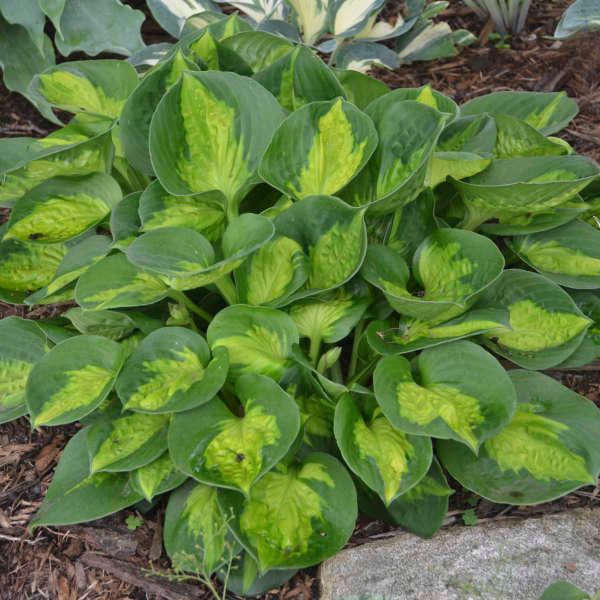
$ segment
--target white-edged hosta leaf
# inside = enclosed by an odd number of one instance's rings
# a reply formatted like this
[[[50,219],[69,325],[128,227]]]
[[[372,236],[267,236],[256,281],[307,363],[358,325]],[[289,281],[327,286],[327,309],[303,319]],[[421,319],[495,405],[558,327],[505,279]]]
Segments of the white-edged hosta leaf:
[[[300,431],[300,412],[294,400],[270,378],[262,375],[249,374],[236,379],[235,392],[242,406],[242,416],[234,415],[220,399],[216,398],[191,412],[182,413],[175,416],[169,429],[169,450],[173,460],[179,469],[201,482],[240,491],[247,496],[252,486],[285,456]]]
[[[16,202],[10,216],[4,240],[13,239],[43,244],[53,244],[66,241],[86,231],[103,220],[122,197],[121,189],[113,178],[103,173],[92,173],[87,175],[75,176],[57,176],[45,181],[28,192]]]
[[[474,455],[461,445],[451,441],[440,442],[438,448],[441,461],[453,477],[465,487],[493,502],[524,505],[546,502],[564,495],[584,485],[596,485],[600,469],[600,451],[597,441],[597,433],[600,427],[600,411],[592,402],[568,389],[553,379],[540,373],[517,370],[509,373],[518,395],[517,411],[508,426],[482,445],[479,456]]]
[[[127,61],[135,67],[138,72],[144,72],[155,66],[160,62],[168,58],[171,54],[175,44],[167,43],[157,43],[155,44],[150,44],[143,49],[134,53],[127,58]]]
[[[260,160],[275,130],[283,118],[283,111],[273,96],[258,83],[229,72],[185,72],[177,84],[171,87],[158,105],[150,126],[150,151],[155,172],[165,189],[176,196],[219,190],[227,200],[229,209],[235,216],[241,198],[259,181],[256,171]]]
[[[442,22],[434,23],[430,21],[425,21],[414,27],[411,31],[400,37],[396,45],[399,59],[401,63],[416,61],[426,61],[449,57],[458,54],[453,33],[448,23]]]
[[[258,23],[266,19],[279,19],[283,20],[285,17],[285,5],[282,0],[236,0],[232,2],[227,2],[247,15],[253,21]],[[224,0],[218,0],[219,3],[226,1]]]
[[[550,280],[565,287],[579,289],[600,289],[600,232],[598,228],[579,220],[574,220],[567,224],[551,230],[526,236],[515,237],[509,244],[512,250],[518,254],[520,258]]]
[[[195,14],[208,10],[213,11],[218,10],[217,6],[209,0],[147,0],[147,5],[156,21],[171,35],[176,38],[180,37],[187,18]]]
[[[331,101],[313,102],[297,110],[284,121],[274,135],[260,165],[260,174],[263,179],[284,193],[300,199],[317,194],[334,194],[355,177],[369,159],[377,144],[377,134],[371,120],[353,105],[339,98]]]
[[[316,56],[312,50],[304,46],[299,46],[263,70],[256,72],[253,78],[273,94],[285,110],[293,111],[310,102],[332,100],[338,97],[346,97],[344,89],[330,68],[326,66],[320,58]]]
[[[371,17],[379,11],[383,5],[383,0],[328,0],[327,5],[331,31],[334,36],[342,38],[354,37],[364,29]]]
[[[133,192],[124,197],[121,201],[116,204],[111,212],[110,219],[110,229],[112,234],[115,247],[123,250],[139,235],[141,228],[141,221],[138,211],[142,192]]]
[[[346,69],[364,73],[368,71],[374,66],[390,69],[399,68],[400,62],[396,53],[384,45],[371,42],[361,41],[354,41],[340,47],[337,53],[335,63],[338,68]]]
[[[193,572],[211,573],[239,551],[239,545],[227,527],[228,518],[221,511],[217,502],[217,488],[190,480],[170,494],[165,516],[163,535],[164,545],[174,567],[179,570]]]
[[[578,111],[578,107],[575,101],[568,98],[565,92],[553,92],[549,93],[514,91],[503,91],[489,94],[471,100],[461,106],[461,116],[486,113],[493,115],[503,114],[518,118],[540,131],[544,135],[550,135],[563,129],[576,115]]]
[[[117,375],[122,365],[124,357],[119,344],[105,337],[84,335],[69,338],[58,344],[39,361],[31,372],[27,382],[26,391],[27,403],[34,428],[40,425],[55,425],[73,422],[90,413],[104,400],[112,388]]]
[[[305,0],[287,0],[287,3],[291,6],[294,11],[296,21],[302,37],[303,42],[309,46],[317,42],[327,29],[328,23],[328,14],[327,10],[328,4],[328,0],[316,0],[309,2]]]
[[[87,451],[86,439],[88,427],[76,433],[68,443],[62,454],[41,507],[29,524],[30,529],[45,525],[65,525],[79,523],[97,519],[121,510],[142,500],[142,496],[131,487],[127,473],[91,473],[89,463],[86,459]]]
[[[115,472],[130,471],[147,465],[163,454],[167,447],[167,433],[171,415],[155,415],[136,413],[125,413],[114,419],[102,419],[90,426],[86,437],[92,473],[102,471]]]
[[[25,403],[25,390],[27,379],[35,363],[42,358],[48,349],[47,337],[34,321],[27,320],[16,317],[6,317],[0,320],[0,423],[6,422],[26,414],[28,409]]]
[[[138,77],[134,67],[125,61],[109,59],[67,62],[48,69],[33,79],[30,89],[36,96],[49,102],[57,108],[76,113],[87,113],[98,116],[114,118],[118,117],[125,101],[138,83]]]
[[[229,374],[235,378],[247,373],[256,373],[263,374],[278,380],[290,365],[291,351],[293,344],[298,344],[299,336],[293,320],[284,312],[270,308],[241,305],[234,305],[221,310],[211,322],[207,330],[207,340],[213,352],[222,347],[228,350],[231,369]]]
[[[194,14],[187,18],[184,27],[182,34],[182,41],[188,43],[190,39],[186,36],[195,37],[200,33],[208,31],[215,40],[221,41],[239,33],[253,31],[252,25],[246,20],[240,17],[237,12],[228,16],[213,10],[207,10]],[[187,47],[185,43],[182,46]]]
[[[407,434],[395,428],[376,405],[366,415],[362,412],[350,395],[346,394],[337,403],[335,414],[334,429],[337,442],[346,463],[350,468],[366,485],[377,493],[383,502],[387,505],[418,483],[425,475],[431,463],[432,457],[432,449],[431,440],[427,437]]]
[[[218,502],[225,514],[232,512],[235,518],[228,524],[246,549],[257,561],[261,573],[271,568],[291,569],[304,567],[316,564],[340,550],[349,538],[353,530],[357,513],[356,492],[350,476],[347,471],[337,459],[324,453],[314,453],[305,457],[301,463],[281,464],[263,476],[251,489],[247,501],[241,494],[228,490],[218,490]]]
[[[130,483],[133,489],[140,493],[149,503],[156,496],[178,487],[187,479],[187,475],[178,470],[171,459],[168,451],[165,451],[160,457],[130,473]]]
[[[408,32],[417,21],[416,17],[405,20],[401,14],[398,14],[393,22],[389,22],[384,19],[377,20],[378,14],[372,14],[365,26],[354,38],[366,41],[379,41],[396,37]],[[425,18],[423,14],[422,18]]]
[[[560,363],[577,349],[592,321],[583,314],[568,294],[556,284],[539,274],[517,269],[510,269],[504,271],[499,279],[485,292],[477,303],[477,308],[502,308],[509,311],[509,327],[484,334],[486,345],[498,354],[525,368],[536,370],[550,368]]]
[[[391,90],[385,83],[354,70],[341,69],[335,68],[333,72],[343,86],[347,100],[356,105],[359,109],[363,110],[374,100],[387,93]]]
[[[75,291],[75,296],[78,304],[83,308],[88,310],[140,306],[156,303],[166,297],[170,290],[160,279],[138,268],[129,262],[124,254],[118,253],[104,258],[89,268],[78,280]]]
[[[126,362],[117,381],[116,389],[125,409],[141,412],[156,413],[166,413],[189,410],[207,402],[215,396],[224,383],[228,368],[227,355],[217,353],[211,362],[208,346],[201,335],[183,327],[164,327],[154,331],[143,340]]]
[[[446,345],[427,349],[418,355],[416,382],[408,360],[401,356],[387,356],[378,363],[374,376],[375,396],[385,415],[396,428],[409,433],[459,441],[476,454],[479,450],[481,443],[495,435],[507,425],[515,411],[516,395],[511,380],[499,362],[481,347],[468,341],[458,341]],[[472,376],[476,371],[477,377]]]

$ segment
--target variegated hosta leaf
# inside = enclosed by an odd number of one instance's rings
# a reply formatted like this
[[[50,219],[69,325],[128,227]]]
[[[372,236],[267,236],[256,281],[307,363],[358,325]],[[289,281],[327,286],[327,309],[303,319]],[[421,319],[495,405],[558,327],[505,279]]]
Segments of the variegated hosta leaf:
[[[384,4],[383,0],[328,0],[327,5],[331,30],[332,34],[337,37],[344,38],[354,37],[363,30],[372,17],[374,17]]]
[[[211,322],[207,330],[207,340],[213,352],[220,347],[227,348],[231,369],[230,373],[234,378],[247,373],[260,373],[278,380],[290,365],[291,347],[300,340],[293,320],[284,312],[268,308],[237,305],[221,310]]]
[[[499,309],[473,309],[458,317],[442,323],[422,321],[417,319],[405,317],[401,318],[397,326],[390,327],[389,323],[381,321],[375,321],[370,324],[367,330],[367,340],[372,349],[379,354],[404,354],[430,347],[496,330],[506,330],[509,326],[509,314],[507,310]]]
[[[285,55],[291,52],[294,48],[292,43],[281,36],[261,31],[240,32],[223,40],[219,44],[219,58],[222,70],[228,70],[229,63],[236,62],[236,69],[239,73],[240,64],[251,73],[256,73],[265,69]]]
[[[455,492],[449,487],[443,472],[435,456],[428,472],[416,485],[393,501],[387,508],[372,491],[359,488],[359,503],[361,511],[373,517],[399,526],[423,538],[431,538],[441,526],[448,510],[448,497]]]
[[[460,315],[470,308],[480,294],[501,275],[505,259],[494,243],[486,237],[470,232],[454,229],[439,229],[423,241],[413,256],[413,276],[418,284],[423,286],[424,291],[407,291],[409,273],[402,258],[391,249],[383,246],[370,246],[361,273],[366,280],[382,290],[393,308],[400,314],[438,324]]]
[[[188,70],[197,70],[197,65],[183,56],[181,50],[177,50],[170,58],[159,65],[150,73],[145,76],[125,103],[119,120],[120,136],[124,154],[130,164],[143,173],[153,176],[154,172],[151,162],[148,138],[151,118],[159,102],[167,90],[178,81],[183,71]]]
[[[331,101],[314,102],[297,110],[280,125],[264,155],[260,167],[260,175],[268,183],[286,194],[299,199],[318,194],[334,194],[355,177],[369,159],[377,144],[377,133],[371,120],[353,105],[339,98]]]
[[[413,100],[431,107],[446,115],[447,121],[451,121],[458,115],[459,109],[457,105],[452,99],[433,89],[428,85],[417,88],[401,88],[393,91],[397,100]]]
[[[102,235],[93,235],[72,246],[61,261],[51,281],[44,287],[37,292],[27,297],[25,301],[29,306],[45,301],[64,290],[69,286],[73,284],[75,280],[91,266],[106,256],[111,248],[111,241],[109,237]],[[47,246],[50,250],[53,246]]]
[[[360,109],[363,110],[374,100],[386,94],[390,91],[389,87],[384,83],[354,70],[338,69],[333,69],[334,73],[344,88],[347,99],[349,101]]]
[[[147,4],[153,16],[160,25],[164,29],[175,38],[179,38],[182,32],[186,19],[195,14],[208,10],[213,11],[218,10],[217,6],[209,0],[147,0]]]
[[[206,238],[195,230],[185,227],[167,227],[151,230],[138,238],[127,248],[127,255],[130,261],[139,267],[153,272],[172,288],[179,290],[185,290],[208,285],[218,281],[240,265],[250,255],[267,242],[274,235],[274,226],[270,220],[260,215],[246,213],[231,220],[222,237],[222,259],[215,262],[215,251]]]
[[[545,135],[550,135],[561,130],[576,116],[578,109],[576,102],[568,98],[565,92],[542,93],[538,92],[504,91],[485,95],[469,101],[461,107],[461,116],[486,113],[493,115],[501,114],[511,116],[524,121]]]
[[[553,379],[543,374],[517,370],[509,372],[518,394],[517,411],[508,426],[483,444],[478,457],[465,450],[463,446],[450,441],[440,442],[438,447],[441,461],[453,477],[465,487],[494,502],[524,505],[550,501],[584,485],[596,485],[600,469],[600,451],[597,441],[600,428],[600,412],[592,402],[561,385]]]
[[[25,401],[25,390],[27,379],[35,363],[42,358],[48,349],[47,337],[34,321],[27,320],[15,317],[6,317],[0,320],[0,423],[6,422],[26,414],[27,408]]]
[[[408,433],[456,440],[477,454],[482,442],[497,434],[509,421],[515,410],[516,395],[512,383],[498,361],[479,346],[467,341],[459,341],[439,347],[426,349],[418,357],[418,380],[414,380],[409,361],[400,356],[387,356],[380,361],[375,371],[374,382],[375,395],[385,415],[395,427]]]
[[[353,208],[337,198],[324,196],[314,196],[297,202],[275,219],[276,234],[295,240],[302,248],[310,263],[308,277],[305,284],[291,298],[295,298],[313,295],[319,292],[336,288],[344,284],[354,276],[362,264],[366,250],[366,228],[364,222],[364,209]]]
[[[374,66],[392,70],[400,67],[400,63],[397,53],[384,45],[365,41],[354,41],[339,46],[335,59],[336,66],[343,69],[353,70],[365,74]]]
[[[101,419],[90,427],[87,436],[87,443],[92,473],[102,471],[115,472],[130,471],[147,465],[162,455],[167,448],[167,435],[169,423],[171,418],[169,414],[154,415],[135,413],[127,413],[114,419]]]
[[[90,268],[80,277],[75,290],[76,301],[83,308],[88,310],[138,306],[152,304],[166,297],[170,290],[160,279],[136,267],[128,261],[124,254],[119,253],[104,258]]]
[[[234,73],[212,72],[196,73],[186,72],[177,84],[166,93],[154,114],[150,129],[150,149],[153,165],[159,180],[166,190],[175,195],[184,195],[218,190],[226,197],[231,214],[237,214],[239,202],[250,189],[259,181],[256,172],[260,160],[275,130],[283,119],[283,111],[272,95],[256,82],[242,78]]]
[[[38,185],[17,201],[11,213],[4,239],[15,239],[40,243],[54,243],[63,242],[80,234],[97,224],[106,216],[122,197],[121,189],[113,178],[103,173],[93,173],[80,176],[56,176]]]
[[[305,457],[301,463],[281,464],[263,476],[250,490],[249,498],[245,500],[240,494],[227,490],[219,490],[218,497],[219,504],[225,514],[233,513],[234,519],[228,524],[246,549],[257,561],[261,573],[271,568],[294,569],[316,564],[340,550],[352,534],[357,514],[356,495],[355,488],[347,471],[337,459],[325,453],[314,453]]]
[[[58,425],[75,421],[91,412],[104,400],[112,388],[124,358],[121,346],[116,342],[101,336],[82,335],[69,338],[57,345],[36,364],[30,374],[26,388],[27,403],[31,417],[33,428],[42,425]]]
[[[600,289],[600,232],[598,228],[579,220],[575,220],[570,223],[549,231],[521,237],[516,237],[508,244],[519,256],[523,260],[547,278],[562,286],[578,289]]]
[[[308,48],[303,46],[299,46],[263,70],[256,73],[253,78],[261,84],[275,96],[283,108],[292,111],[296,110],[309,102],[334,100],[334,98],[346,96],[344,89],[330,68]]]
[[[86,439],[89,428],[85,428],[75,434],[64,449],[40,510],[35,515],[29,525],[31,529],[44,525],[62,525],[73,524],[97,519],[113,513],[142,500],[142,496],[131,487],[127,473],[111,473],[105,472],[92,474],[87,458],[87,446]]]
[[[101,59],[103,60],[70,61],[49,69],[34,78],[30,88],[36,96],[43,98],[57,108],[76,113],[82,112],[105,117],[115,118],[119,116],[126,100],[138,83],[138,77],[134,67],[125,61]]]
[[[181,47],[187,50],[189,57],[201,65],[207,70],[220,70],[220,65],[222,53],[219,52],[220,47],[219,43],[211,33],[210,29],[206,28],[198,35],[194,34],[184,37]],[[236,67],[238,62],[242,61],[235,55]],[[239,72],[232,68],[233,72]]]
[[[110,216],[110,228],[115,246],[123,250],[139,235],[141,227],[141,221],[138,212],[142,192],[134,192],[124,197],[113,209]]]
[[[194,408],[211,400],[223,385],[227,374],[228,364],[226,353],[217,353],[211,362],[208,347],[202,336],[195,332],[181,327],[164,327],[154,331],[144,339],[129,358],[119,376],[116,389],[125,409],[141,412],[156,413],[178,412]]]
[[[424,188],[429,162],[444,124],[444,116],[438,111],[422,103],[404,100],[401,90],[399,96],[395,91],[388,93],[372,102],[365,112],[374,122],[379,138],[379,145],[363,171],[342,191],[342,197],[351,204],[357,206],[368,205],[371,212],[382,213],[389,213],[414,200]]]
[[[156,496],[178,487],[187,479],[187,475],[178,470],[171,459],[168,451],[166,451],[160,457],[130,473],[130,485],[149,502]]]
[[[71,323],[76,330],[85,335],[103,335],[108,338],[117,341],[133,333],[136,327],[135,323],[131,317],[124,313],[120,312],[107,310],[85,311],[78,307],[73,307],[63,314]]]
[[[207,30],[216,41],[221,41],[240,33],[254,31],[253,27],[247,20],[243,19],[236,13],[227,16],[212,10],[205,10],[200,13],[194,14],[187,18],[184,26],[182,38],[182,47],[186,48],[186,42],[189,42],[188,36],[193,39],[198,38],[198,33],[202,34]]]
[[[337,404],[334,424],[336,440],[346,463],[354,473],[358,475],[366,485],[377,493],[386,506],[415,485],[424,477],[431,463],[432,457],[432,447],[430,438],[422,436],[410,435],[396,429],[382,413],[378,406],[372,407],[368,414],[363,414],[350,395],[346,393]]]
[[[170,494],[165,516],[163,535],[164,545],[174,567],[178,570],[211,574],[219,567],[230,560],[239,550],[239,544],[229,530],[227,524],[229,516],[222,513],[217,502],[217,491],[215,487],[190,480]]]
[[[174,417],[169,432],[169,452],[179,469],[203,483],[242,491],[247,497],[251,487],[285,456],[300,431],[300,415],[298,407],[292,398],[271,379],[262,375],[249,374],[239,378],[236,383],[235,391],[243,409],[243,417],[235,416],[218,397],[193,411],[179,414]]]
[[[458,55],[456,46],[459,41],[465,44],[471,43],[477,39],[473,35],[454,33],[448,23],[442,22],[434,23],[429,20],[422,20],[398,40],[396,47],[400,63],[419,61],[426,61]],[[433,2],[430,6],[437,4]]]
[[[307,2],[304,0],[287,0],[287,3],[294,9],[295,18],[301,33],[303,42],[308,45],[312,45],[316,43],[325,32],[327,28],[329,16],[327,10],[328,4],[328,0],[315,0],[311,2]]]
[[[477,308],[502,308],[509,311],[509,327],[484,334],[486,345],[498,354],[525,368],[537,370],[555,366],[564,360],[577,349],[592,321],[582,313],[567,293],[548,279],[536,273],[515,269],[503,271],[502,276],[486,291],[477,303]]]

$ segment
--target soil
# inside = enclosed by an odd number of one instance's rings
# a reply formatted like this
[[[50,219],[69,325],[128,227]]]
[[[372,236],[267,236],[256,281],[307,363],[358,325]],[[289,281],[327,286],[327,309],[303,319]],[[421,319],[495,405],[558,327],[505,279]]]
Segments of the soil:
[[[209,598],[210,594],[204,586],[196,583],[180,584],[161,577],[146,577],[141,570],[152,568],[165,572],[170,565],[161,546],[161,525],[165,503],[140,516],[143,524],[134,531],[128,529],[124,520],[136,511],[130,509],[83,526],[41,528],[29,536],[26,527],[31,516],[39,507],[63,448],[79,425],[30,430],[29,422],[23,418],[0,426],[0,599],[5,600],[125,600]],[[565,91],[579,103],[580,113],[561,135],[580,153],[600,161],[600,46],[592,36],[562,43],[549,39],[560,16],[571,0],[539,1],[533,3],[526,29],[518,39],[510,40],[510,48],[497,48],[489,24],[482,23],[460,3],[456,1],[440,16],[455,28],[466,28],[479,36],[479,41],[452,58],[405,66],[393,72],[375,69],[374,74],[393,88],[419,86],[427,83],[461,103],[479,95],[502,90]],[[464,491],[453,495],[445,526],[462,526],[461,514],[472,507],[479,520],[531,516],[599,503],[600,489],[590,485],[551,503],[525,507],[493,504]],[[32,136],[41,138],[56,127],[43,119],[31,104],[0,84],[0,137]],[[288,584],[264,595],[265,600],[294,598],[308,600],[318,597],[316,569],[301,570]],[[600,406],[600,372],[594,368],[579,372],[550,371],[551,375]],[[361,517],[349,545],[360,544],[389,534],[393,526]],[[11,306],[0,302],[0,318],[13,315],[34,319],[58,315],[71,304],[31,308]],[[149,18],[142,31],[148,44],[170,40]],[[388,16],[397,10],[398,2],[391,1],[386,8]],[[0,209],[0,224],[8,218],[8,209]],[[140,0],[131,0],[130,4],[145,8]]]

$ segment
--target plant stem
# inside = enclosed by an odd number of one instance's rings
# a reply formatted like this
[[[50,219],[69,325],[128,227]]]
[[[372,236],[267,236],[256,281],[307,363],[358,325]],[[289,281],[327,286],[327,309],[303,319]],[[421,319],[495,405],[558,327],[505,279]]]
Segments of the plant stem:
[[[237,302],[237,292],[235,287],[229,275],[225,275],[215,282],[216,286],[223,297],[229,305],[236,304]]]
[[[358,351],[364,328],[364,319],[361,319],[357,325],[354,332],[354,336],[352,349],[351,356],[348,373],[348,377],[351,378],[355,374],[358,360]]]
[[[174,290],[170,293],[170,297],[178,301],[183,303],[188,309],[199,316],[208,323],[212,322],[213,317],[207,312],[198,306],[183,293],[184,292]]]
[[[319,354],[321,343],[321,336],[310,337],[310,342],[309,357],[312,364],[316,367],[318,362]]]
[[[379,360],[379,355],[370,361],[364,368],[353,377],[349,380],[347,385],[348,387],[354,383],[359,383],[365,376],[370,375],[373,369]]]

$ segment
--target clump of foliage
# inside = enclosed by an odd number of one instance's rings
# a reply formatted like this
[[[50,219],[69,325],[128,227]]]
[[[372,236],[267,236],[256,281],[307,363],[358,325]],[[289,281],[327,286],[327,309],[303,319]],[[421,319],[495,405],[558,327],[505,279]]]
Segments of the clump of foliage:
[[[11,317],[0,321],[0,423],[28,414],[33,428],[81,421],[83,428],[68,442],[32,528],[88,521],[168,493],[163,543],[177,570],[225,577],[224,567],[234,555],[228,585],[234,592],[257,594],[336,553],[351,536],[359,509],[429,538],[442,525],[451,493],[442,466],[466,488],[495,502],[525,505],[547,501],[596,482],[600,468],[600,411],[590,402],[537,370],[587,363],[600,355],[600,231],[579,218],[591,209],[584,196],[598,178],[599,167],[553,135],[572,120],[577,106],[562,93],[503,92],[478,98],[460,106],[429,87],[393,90],[361,73],[328,68],[311,50],[262,31],[243,31],[239,17],[230,17],[185,37],[166,58],[140,76],[128,62],[109,60],[70,62],[47,70],[33,81],[33,92],[55,107],[76,114],[69,124],[43,139],[20,138],[0,140],[0,202],[13,210],[0,231],[0,299],[30,305],[76,300],[63,317],[33,321]],[[505,357],[523,368],[507,372],[495,356]]]
[[[497,32],[503,36],[513,35],[517,35],[521,32],[525,25],[532,0],[464,0],[465,4],[482,19],[492,19]]]

